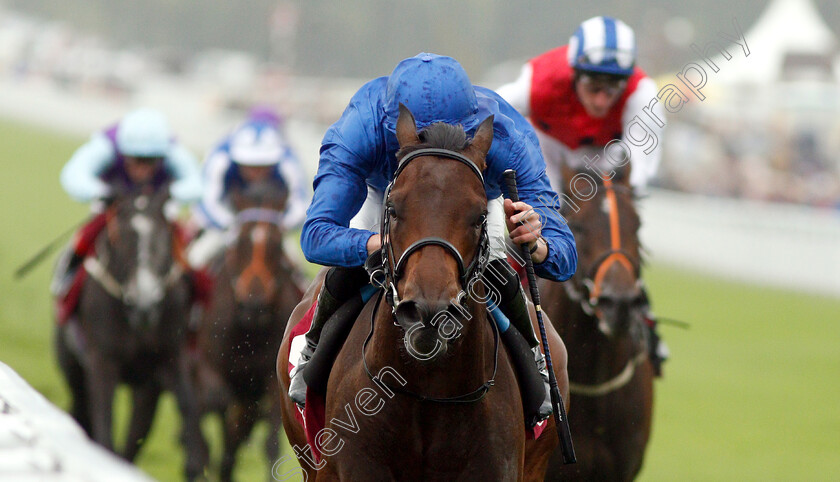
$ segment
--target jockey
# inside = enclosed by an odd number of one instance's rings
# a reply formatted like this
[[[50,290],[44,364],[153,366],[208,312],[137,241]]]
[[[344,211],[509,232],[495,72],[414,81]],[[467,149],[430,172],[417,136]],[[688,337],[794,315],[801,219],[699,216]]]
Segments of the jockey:
[[[161,112],[150,109],[138,109],[126,115],[121,121],[93,135],[89,141],[78,148],[61,172],[60,179],[63,188],[74,199],[84,202],[103,200],[118,194],[122,190],[145,189],[156,190],[171,182],[168,188],[173,199],[182,203],[189,203],[198,200],[201,194],[200,170],[196,159],[184,146],[174,140],[165,116]],[[58,296],[67,288],[82,260],[91,252],[96,238],[105,226],[105,220],[102,203],[92,203],[92,211],[96,214],[75,236],[70,248],[58,263],[53,291]]]
[[[576,271],[577,255],[572,233],[553,216],[545,216],[544,224],[532,212],[522,217],[530,230],[515,228],[520,214],[535,208],[551,209],[541,201],[553,198],[536,137],[532,128],[522,116],[493,91],[472,85],[462,66],[450,57],[421,53],[398,64],[390,76],[377,78],[365,84],[353,97],[341,118],[328,129],[321,146],[319,168],[314,181],[314,195],[301,236],[302,249],[308,261],[333,267],[327,273],[306,342],[293,372],[289,390],[290,398],[300,405],[304,404],[306,388],[301,372],[315,351],[324,324],[341,304],[368,282],[369,278],[363,266],[369,256],[379,257],[381,245],[379,230],[384,192],[396,169],[398,144],[395,129],[400,103],[405,104],[413,114],[420,129],[435,122],[460,123],[469,135],[473,135],[480,122],[493,114],[495,135],[486,160],[485,185],[488,201],[488,235],[490,239],[490,263],[508,278],[502,288],[500,307],[531,347],[538,367],[547,384],[548,375],[531,322],[518,275],[506,266],[505,227],[516,232],[515,242],[531,247],[537,274],[553,280],[566,280]],[[502,198],[503,171],[509,168],[517,169],[522,201],[515,203]],[[550,400],[540,408],[540,421],[551,414]]]
[[[290,194],[282,220],[282,228],[288,230],[297,228],[302,224],[309,199],[306,190],[306,175],[292,149],[282,134],[282,122],[278,115],[269,109],[259,107],[252,110],[247,120],[219,143],[206,159],[203,172],[205,189],[201,201],[195,210],[195,218],[203,230],[202,234],[194,241],[188,252],[188,260],[191,266],[197,269],[205,267],[226,245],[226,230],[234,224],[235,215],[230,196],[233,190],[242,189],[253,182],[268,181]]]
[[[552,184],[557,192],[562,192],[561,166],[565,165],[579,170],[592,169],[595,175],[608,175],[611,169],[605,162],[598,162],[597,157],[606,158],[611,164],[617,156],[622,164],[631,163],[630,182],[636,192],[644,191],[649,180],[656,174],[661,156],[661,149],[657,148],[665,123],[661,102],[651,102],[657,99],[657,85],[636,63],[636,44],[633,30],[620,20],[600,15],[584,21],[577,29],[568,44],[541,54],[524,65],[517,80],[498,89],[498,93],[521,113],[529,118],[537,133]],[[654,341],[650,356],[659,374],[662,361],[667,357],[667,349],[655,332],[655,322],[650,315],[650,333]],[[622,156],[607,151],[614,140],[623,147]],[[593,156],[594,148],[603,150]]]

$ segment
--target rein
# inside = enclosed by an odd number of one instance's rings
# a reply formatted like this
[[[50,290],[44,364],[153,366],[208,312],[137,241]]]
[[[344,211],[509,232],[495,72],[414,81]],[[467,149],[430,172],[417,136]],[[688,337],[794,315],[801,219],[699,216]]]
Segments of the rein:
[[[569,393],[589,397],[597,397],[605,395],[624,387],[634,376],[636,367],[643,363],[648,358],[648,354],[644,350],[628,361],[624,369],[615,377],[602,383],[593,385],[575,383],[569,380]]]
[[[410,152],[401,159],[391,182],[386,189],[382,223],[382,269],[384,278],[381,283],[375,282],[376,273],[371,275],[371,281],[382,289],[371,315],[371,326],[370,331],[362,347],[362,360],[366,374],[373,382],[397,392],[422,401],[440,403],[471,403],[481,401],[494,384],[498,366],[499,338],[498,328],[495,323],[491,322],[494,328],[494,368],[490,379],[473,391],[462,395],[450,397],[431,397],[415,393],[398,386],[391,387],[372,373],[366,361],[366,349],[373,336],[376,316],[384,294],[385,301],[392,307],[392,317],[401,301],[396,286],[401,278],[408,259],[411,255],[428,246],[437,246],[443,248],[455,259],[462,288],[456,298],[460,300],[467,296],[465,289],[476,279],[482,276],[489,260],[489,246],[486,215],[483,217],[477,252],[468,266],[464,267],[464,258],[455,246],[447,240],[437,237],[425,237],[413,243],[397,258],[390,240],[390,224],[394,209],[388,206],[391,191],[399,176],[412,160],[425,156],[435,156],[453,160],[462,163],[471,169],[483,186],[484,180],[482,173],[470,159],[455,151],[439,148],[425,148]],[[394,267],[391,260],[397,260]]]

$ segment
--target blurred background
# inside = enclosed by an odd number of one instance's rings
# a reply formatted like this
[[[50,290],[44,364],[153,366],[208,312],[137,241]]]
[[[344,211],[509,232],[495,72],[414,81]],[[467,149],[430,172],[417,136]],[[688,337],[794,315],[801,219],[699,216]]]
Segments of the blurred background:
[[[577,2],[479,0],[410,2],[399,0],[254,0],[250,2],[154,0],[0,0],[0,227],[0,358],[51,401],[66,410],[69,399],[53,358],[48,262],[21,282],[11,280],[13,270],[87,213],[86,207],[73,203],[59,187],[58,171],[84,139],[137,106],[163,109],[180,138],[200,157],[255,104],[271,104],[286,116],[289,136],[310,175],[315,175],[320,138],[364,81],[389,73],[400,60],[422,51],[451,55],[462,63],[475,83],[493,88],[516,78],[525,60],[565,43],[580,22],[595,15],[615,15],[636,30],[640,66],[662,86],[679,83],[676,76],[691,62],[706,69],[705,100],[694,98],[680,111],[669,116],[662,141],[663,159],[654,189],[640,202],[647,259],[646,275],[657,314],[690,323],[690,330],[661,328],[673,354],[657,384],[654,428],[640,480],[837,480],[840,476],[840,409],[836,402],[840,389],[840,145],[840,3],[830,0],[762,0],[686,2],[659,0]],[[175,405],[168,399],[138,466],[161,480],[177,479],[182,458],[177,444]],[[237,468],[242,481],[264,476],[257,435]],[[719,72],[712,71],[698,53],[709,42],[717,42],[732,55],[729,60],[712,51]],[[745,34],[749,52],[725,38],[737,37],[737,28]],[[0,436],[0,480],[3,476],[4,444]]]

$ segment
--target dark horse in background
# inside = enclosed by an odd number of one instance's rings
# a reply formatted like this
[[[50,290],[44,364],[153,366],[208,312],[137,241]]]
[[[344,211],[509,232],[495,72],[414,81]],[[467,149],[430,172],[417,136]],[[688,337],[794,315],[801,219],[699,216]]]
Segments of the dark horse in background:
[[[423,154],[406,164],[394,182],[386,206],[390,229],[382,228],[394,250],[385,262],[393,268],[401,258],[394,283],[398,305],[381,295],[373,297],[355,319],[328,379],[325,412],[327,437],[316,437],[315,444],[323,444],[324,465],[317,470],[307,462],[301,463],[308,480],[475,480],[498,481],[541,480],[558,437],[552,419],[538,441],[526,441],[522,402],[516,376],[484,304],[471,296],[460,297],[466,281],[475,276],[476,258],[486,256],[481,240],[488,202],[481,176],[493,136],[492,118],[483,121],[469,145],[461,127],[440,123],[429,126],[418,136],[413,116],[403,106],[396,126],[401,156],[425,147],[437,147],[468,157],[459,163],[451,155]],[[303,429],[293,417],[296,406],[287,396],[289,332],[315,300],[323,281],[323,269],[293,314],[278,356],[284,427],[291,443],[304,448],[307,443]],[[428,319],[436,313],[455,309],[470,313],[457,336],[448,337]],[[551,350],[562,395],[567,396],[564,347],[554,331],[550,329]],[[431,353],[436,345],[441,348],[423,362],[409,353]],[[457,398],[460,403],[446,403],[442,398]],[[299,457],[311,458],[307,448]],[[370,374],[382,375],[375,383]]]
[[[635,207],[628,167],[618,170],[612,179],[602,179],[592,174],[597,189],[591,199],[583,201],[571,196],[567,189],[562,213],[575,237],[579,253],[578,270],[574,277],[563,284],[541,280],[543,307],[566,344],[569,356],[568,368],[571,399],[569,419],[577,456],[577,464],[564,466],[559,451],[555,451],[546,480],[631,480],[640,472],[651,427],[654,373],[648,355],[648,330],[644,324],[648,306],[641,278],[641,258],[638,234],[640,220]],[[567,168],[562,175],[567,182],[579,173]]]
[[[72,415],[96,442],[113,451],[112,422],[114,392],[121,382],[132,388],[132,415],[122,455],[130,461],[136,457],[151,427],[159,398],[164,389],[174,393],[183,419],[182,436],[186,449],[186,475],[190,479],[200,476],[207,461],[207,448],[201,437],[197,407],[188,373],[187,359],[183,349],[191,300],[191,291],[176,227],[165,218],[163,207],[169,191],[164,188],[151,195],[139,191],[119,195],[106,211],[107,225],[96,241],[96,255],[85,260],[83,267],[87,272],[78,307],[78,320],[62,325],[57,332],[58,360],[72,392]]]
[[[265,452],[270,467],[279,456],[278,435],[282,424],[275,375],[276,356],[289,316],[302,297],[297,268],[286,255],[283,247],[284,235],[282,221],[288,191],[275,184],[267,182],[249,186],[244,192],[237,191],[231,196],[237,214],[235,240],[213,265],[217,270],[211,304],[205,312],[198,330],[198,346],[195,370],[202,413],[217,412],[223,417],[224,447],[219,478],[224,481],[231,480],[237,449],[249,436],[256,422],[265,417],[271,425],[265,444]]]

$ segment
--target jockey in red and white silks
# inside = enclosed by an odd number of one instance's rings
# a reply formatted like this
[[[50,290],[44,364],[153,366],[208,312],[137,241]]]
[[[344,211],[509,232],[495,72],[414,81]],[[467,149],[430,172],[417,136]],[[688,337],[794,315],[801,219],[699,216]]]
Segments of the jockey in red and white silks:
[[[596,155],[608,161],[595,163],[608,175],[609,163],[616,165],[627,163],[627,155],[632,166],[630,183],[638,190],[644,188],[657,171],[661,156],[660,142],[665,119],[661,105],[657,102],[650,108],[651,101],[656,100],[657,90],[656,83],[635,65],[636,49],[633,30],[619,20],[608,17],[595,17],[582,23],[568,44],[541,54],[524,65],[517,80],[499,88],[497,92],[531,121],[538,135],[552,185],[559,192],[563,191],[560,178],[560,168],[564,163],[577,169],[585,168],[585,155],[591,159]]]

